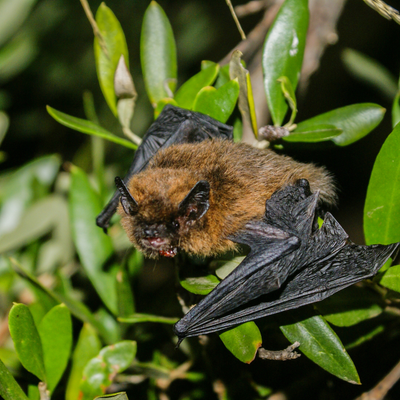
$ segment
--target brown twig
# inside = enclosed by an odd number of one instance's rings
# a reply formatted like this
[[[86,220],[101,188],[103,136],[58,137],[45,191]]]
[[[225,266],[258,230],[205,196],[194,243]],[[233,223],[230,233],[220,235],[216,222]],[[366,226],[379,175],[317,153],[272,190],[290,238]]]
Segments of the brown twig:
[[[400,24],[400,15],[399,11],[390,6],[383,1],[381,0],[364,0],[364,2],[381,15],[388,20],[393,19],[396,23]]]
[[[254,0],[252,1],[251,1],[246,4],[235,6],[234,9],[238,18],[242,18],[251,15],[267,8],[268,6],[273,0]]]
[[[292,360],[297,358],[301,356],[301,354],[300,354],[295,351],[294,350],[300,346],[300,343],[296,341],[296,342],[289,346],[285,349],[279,351],[275,351],[267,350],[263,348],[259,348],[258,353],[259,358],[264,359],[279,361],[283,361]]]
[[[388,375],[377,384],[373,389],[369,391],[364,393],[355,400],[383,400],[388,392],[397,382],[400,378],[400,360],[395,367],[390,371]]]
[[[232,16],[239,32],[243,41],[246,39],[246,36],[242,28],[237,16],[230,0],[226,0],[226,2],[230,10]]]

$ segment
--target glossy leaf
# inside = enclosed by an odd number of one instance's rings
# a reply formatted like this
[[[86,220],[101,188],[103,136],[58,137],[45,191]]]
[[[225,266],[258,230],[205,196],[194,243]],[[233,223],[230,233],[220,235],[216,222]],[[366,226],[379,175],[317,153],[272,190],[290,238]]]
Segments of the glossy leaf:
[[[172,28],[164,11],[157,2],[152,1],[148,7],[144,15],[141,34],[140,51],[142,71],[147,94],[154,108],[161,99],[171,96],[175,90],[177,77],[177,65],[176,48]]]
[[[234,109],[239,95],[239,83],[235,80],[231,80],[217,90],[214,87],[208,86],[200,90],[195,99],[193,106],[193,110],[208,115],[217,120],[224,123],[228,120]]]
[[[13,340],[16,351],[23,366],[30,372],[36,376],[42,381],[46,382],[46,377],[42,346],[40,337],[29,309],[25,304],[14,304],[9,315],[9,327],[11,336]]]
[[[80,260],[85,271],[100,297],[107,306],[113,313],[117,313],[117,301],[115,281],[113,275],[105,272],[101,269],[112,252],[112,248],[111,239],[98,228],[95,223],[96,217],[101,210],[101,206],[98,197],[92,188],[86,175],[82,170],[75,166],[71,166],[71,183],[69,197],[70,214],[72,231],[73,238]]]
[[[380,123],[384,116],[386,110],[382,107],[376,104],[370,103],[360,103],[336,109],[301,122],[297,126],[296,131],[310,131],[322,125],[330,125],[342,130],[343,133],[331,139],[337,146],[346,146],[359,140],[365,136],[375,128]]]
[[[377,61],[360,52],[353,49],[347,48],[342,52],[342,58],[345,65],[354,76],[366,84],[379,90],[391,101],[396,94],[397,90],[397,83],[395,78],[391,72]]]
[[[313,143],[326,141],[331,140],[341,134],[342,134],[343,130],[332,125],[318,125],[320,126],[315,126],[308,130],[302,131],[298,131],[298,127],[288,136],[281,137],[284,142],[294,142]]]
[[[386,271],[383,276],[380,280],[379,282],[382,286],[400,293],[400,265],[395,265],[397,266],[393,266]]]
[[[216,78],[218,74],[219,70],[219,64],[213,63],[206,68],[202,70],[198,73],[185,82],[178,90],[174,98],[180,108],[191,109],[193,108],[193,104],[197,95],[202,88],[212,85]]]
[[[289,341],[293,343],[296,341],[300,342],[300,349],[306,356],[317,364],[322,368],[341,379],[353,384],[360,384],[360,380],[354,364],[345,349],[337,335],[323,318],[319,316],[313,316],[296,323],[282,326],[280,328],[283,333]]]
[[[209,293],[214,287],[218,285],[219,281],[217,277],[213,275],[206,275],[208,276],[194,277],[189,277],[184,279],[180,281],[181,286],[185,289],[192,293],[201,295],[205,295]]]
[[[98,395],[104,394],[106,389],[112,382],[116,374],[121,372],[130,366],[136,354],[136,342],[132,341],[123,341],[110,346],[108,346],[102,349],[97,357],[91,359],[84,369],[83,377],[81,383],[81,387],[80,400],[91,400]]]
[[[114,87],[114,77],[117,66],[122,54],[128,67],[129,57],[125,36],[119,22],[113,12],[103,3],[101,3],[96,14],[96,21],[102,37],[102,42],[96,35],[94,41],[94,53],[95,57],[97,74],[101,89],[108,105],[115,116],[117,116],[117,110],[116,97]],[[101,43],[106,47],[102,48]]]
[[[279,77],[286,76],[292,84],[293,90],[296,89],[302,64],[309,17],[308,4],[308,0],[286,0],[277,15],[274,22],[269,31],[264,45],[262,62],[264,74],[264,85],[267,97],[267,101],[273,121],[276,126],[281,126],[288,108],[278,80]]]
[[[138,146],[132,142],[125,139],[119,137],[106,130],[100,126],[90,121],[71,116],[47,106],[47,110],[50,115],[58,122],[63,125],[74,130],[87,134],[97,136],[107,140],[132,149],[137,149]]]
[[[50,310],[44,317],[38,327],[38,331],[42,342],[43,354],[47,380],[47,389],[52,392],[58,383],[68,363],[72,342],[72,323],[70,313],[68,309],[65,305],[61,304]]]
[[[88,324],[84,324],[81,330],[72,358],[72,366],[66,390],[66,400],[75,400],[79,397],[80,387],[80,382],[82,378],[84,368],[89,361],[98,354],[101,348],[101,343],[95,331],[92,326]]]
[[[381,297],[375,293],[365,288],[352,286],[316,304],[317,309],[321,312],[327,321],[334,325],[342,327],[346,327],[354,325],[360,322],[377,316],[382,313],[381,301]]]
[[[262,338],[259,329],[255,323],[252,321],[240,325],[234,328],[219,334],[219,336],[227,349],[238,359],[243,362],[248,364],[253,361],[262,342]]]
[[[367,191],[367,195],[364,210],[364,231],[367,244],[381,243],[382,244],[388,244],[400,241],[400,225],[397,220],[400,214],[400,124],[398,124],[387,138],[380,151],[376,159],[371,175]]]
[[[255,110],[254,100],[253,96],[250,76],[249,71],[244,68],[243,63],[241,59],[242,54],[239,50],[235,50],[232,55],[231,60],[229,64],[229,74],[231,79],[238,79],[240,89],[238,106],[244,123],[251,127],[252,131],[257,139],[258,131]]]
[[[23,391],[10,372],[4,364],[0,358],[0,396],[5,400],[28,400],[28,398]]]
[[[128,323],[133,323],[131,324],[142,322],[155,322],[169,324],[175,324],[178,320],[178,318],[172,318],[147,314],[142,314],[136,313],[125,317],[121,317],[117,319],[121,322]]]

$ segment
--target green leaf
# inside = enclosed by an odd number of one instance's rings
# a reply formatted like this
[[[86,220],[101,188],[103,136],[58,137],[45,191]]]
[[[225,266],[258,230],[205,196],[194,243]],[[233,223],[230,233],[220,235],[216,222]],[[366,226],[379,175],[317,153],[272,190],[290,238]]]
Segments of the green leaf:
[[[110,238],[101,231],[95,224],[96,217],[102,209],[98,197],[92,188],[86,175],[82,170],[75,166],[71,166],[71,183],[69,197],[70,215],[73,239],[81,262],[84,269],[100,297],[109,309],[115,314],[117,313],[117,300],[115,278],[111,273],[107,273],[102,270],[104,264],[111,254],[113,250]]]
[[[218,74],[219,70],[219,64],[214,63],[209,66],[193,76],[182,85],[178,90],[174,98],[180,108],[191,109],[193,108],[193,104],[197,95],[202,88],[212,85],[216,78]]]
[[[180,281],[181,286],[185,289],[192,293],[202,295],[206,295],[218,285],[219,281],[217,277],[213,275],[206,275],[208,276],[194,277],[189,277],[184,279]]]
[[[5,400],[29,400],[5,365],[0,358],[0,396]]]
[[[116,96],[114,89],[114,77],[117,66],[122,54],[128,67],[129,57],[125,36],[119,22],[112,11],[103,3],[101,3],[96,14],[96,21],[102,37],[104,41],[100,41],[96,35],[94,41],[94,53],[95,57],[97,74],[101,89],[108,105],[115,116],[117,116]],[[100,47],[102,42],[105,48]]]
[[[232,55],[229,65],[229,74],[231,79],[238,79],[240,89],[238,106],[242,117],[243,123],[251,127],[256,138],[257,138],[258,132],[255,110],[255,108],[251,82],[249,71],[244,68],[241,58],[242,54],[239,50],[235,50]]]
[[[229,71],[229,64],[225,64],[224,66],[220,67],[217,79],[214,86],[217,90],[219,88],[231,80],[230,78]],[[202,66],[203,68],[203,63]]]
[[[218,278],[223,279],[224,279],[243,261],[246,256],[238,256],[228,261],[219,260],[215,260],[211,263],[216,267],[216,271],[215,272]]]
[[[167,104],[171,104],[175,106],[177,106],[178,105],[176,101],[172,98],[165,98],[158,101],[156,108],[155,106],[154,115],[155,120],[159,115],[163,109]]]
[[[80,386],[80,382],[82,378],[84,368],[89,361],[98,354],[101,348],[101,343],[94,329],[88,324],[84,324],[81,330],[72,358],[72,366],[66,390],[66,400],[75,400],[79,398]]]
[[[115,393],[102,396],[99,396],[94,399],[96,400],[104,399],[121,400],[129,400],[128,397],[125,392],[118,392],[120,393]]]
[[[234,109],[239,95],[239,85],[237,80],[231,80],[217,90],[214,87],[208,86],[200,90],[195,99],[193,106],[193,110],[208,115],[217,120],[224,123],[228,120]]]
[[[238,359],[243,362],[248,364],[253,361],[262,342],[262,338],[259,329],[255,323],[252,321],[240,325],[234,328],[219,334],[219,336],[227,349]]]
[[[296,341],[300,342],[300,349],[306,356],[317,364],[322,368],[341,379],[354,384],[360,384],[360,380],[354,364],[345,349],[337,335],[323,318],[319,316],[312,316],[299,322],[282,326],[280,328],[283,333],[289,341],[293,343]]]
[[[116,283],[117,287],[116,289],[117,293],[118,311],[118,316],[123,317],[128,316],[134,313],[134,299],[131,286],[130,284],[128,275],[124,269],[120,268],[116,276]]]
[[[400,265],[395,265],[397,266],[393,266],[386,271],[383,276],[379,282],[381,285],[391,290],[393,290],[397,292],[400,292]]]
[[[16,351],[23,366],[30,372],[36,376],[42,381],[45,382],[46,378],[42,346],[39,334],[36,327],[32,316],[27,306],[23,304],[14,304],[9,314],[9,327],[11,336],[13,340]]]
[[[142,314],[136,313],[125,317],[121,317],[117,319],[121,322],[128,323],[133,323],[131,324],[142,322],[155,322],[169,324],[175,324],[178,320],[178,318],[174,318],[159,316],[148,314]]]
[[[384,116],[386,110],[382,107],[376,104],[370,103],[360,103],[336,109],[312,118],[302,122],[297,125],[296,131],[311,131],[323,125],[330,125],[342,130],[342,134],[335,137],[331,140],[338,146],[346,146],[359,140],[365,136],[375,128],[380,123]]]
[[[331,140],[341,134],[342,134],[343,130],[332,125],[325,124],[327,125],[318,125],[314,126],[309,129],[300,131],[299,132],[298,127],[288,136],[282,137],[282,140],[286,142],[296,142],[313,143],[326,141]],[[299,128],[305,129],[301,127]]]
[[[392,110],[392,127],[394,128],[400,121],[400,90],[396,95],[393,101]]]
[[[167,97],[171,97],[176,87],[177,73],[177,62],[175,42],[172,29],[166,14],[156,1],[152,1],[148,7],[144,15],[141,34],[140,51],[141,63],[146,90],[151,103],[155,107],[159,100]]]
[[[47,380],[47,389],[52,392],[58,383],[68,363],[72,342],[72,325],[70,313],[68,309],[64,304],[60,304],[49,311],[44,317],[38,327],[40,338],[42,343],[44,362]]]
[[[391,72],[377,61],[369,57],[362,53],[352,49],[348,48],[342,52],[342,58],[345,65],[354,76],[368,85],[377,89],[391,101],[396,94],[397,90],[397,83],[395,78]]]
[[[366,200],[364,210],[364,231],[367,244],[379,243],[384,244],[388,244],[400,241],[400,226],[398,222],[398,218],[400,214],[400,124],[398,124],[387,138],[380,151],[375,161],[368,187]]]
[[[285,125],[289,128],[291,127],[294,122],[295,118],[297,114],[297,103],[294,90],[292,85],[290,81],[286,76],[282,76],[277,80],[281,85],[281,89],[284,96],[292,112],[289,122]]]
[[[316,304],[317,309],[321,312],[327,321],[334,325],[342,327],[346,327],[354,325],[360,322],[377,316],[382,313],[382,308],[379,303],[381,303],[381,297],[375,293],[365,288],[352,286]]]
[[[81,383],[81,393],[79,398],[82,400],[91,400],[97,395],[104,394],[106,389],[112,382],[117,373],[120,373],[130,366],[136,354],[136,342],[132,341],[123,341],[110,346],[106,347],[101,350],[98,356],[91,359],[84,369],[83,377]]]
[[[302,64],[309,17],[308,4],[308,0],[286,0],[277,15],[273,24],[270,29],[265,42],[263,52],[263,57],[264,85],[267,97],[267,101],[273,121],[276,126],[281,126],[288,108],[278,80],[281,76],[286,76],[292,84],[293,90],[296,90]]]
[[[100,126],[90,121],[71,116],[48,106],[47,105],[47,110],[50,115],[58,122],[63,125],[74,130],[87,134],[97,136],[107,140],[132,149],[137,149],[138,146],[130,141],[119,137],[106,130]]]

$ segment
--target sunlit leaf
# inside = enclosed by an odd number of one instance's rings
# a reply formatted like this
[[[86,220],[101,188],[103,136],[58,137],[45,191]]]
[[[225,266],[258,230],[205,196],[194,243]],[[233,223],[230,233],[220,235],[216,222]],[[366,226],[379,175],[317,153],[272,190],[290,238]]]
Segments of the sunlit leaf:
[[[162,99],[171,96],[175,90],[177,77],[177,63],[175,42],[172,29],[166,14],[157,2],[151,1],[144,15],[142,26],[140,47],[141,63],[146,90],[153,107]]]
[[[321,142],[331,140],[341,134],[343,130],[332,125],[320,125],[318,126],[314,126],[309,129],[304,128],[304,127],[300,129],[307,129],[302,131],[298,130],[298,127],[288,136],[281,137],[284,142],[299,142],[308,143]]]
[[[393,266],[386,271],[383,276],[380,280],[379,283],[383,286],[389,289],[393,290],[397,292],[400,292],[400,265],[395,265],[397,266]]]
[[[103,3],[101,3],[96,14],[96,21],[102,37],[102,42],[96,35],[94,41],[94,50],[97,74],[101,89],[108,105],[115,116],[117,115],[116,97],[114,87],[114,75],[121,56],[122,54],[129,69],[129,59],[128,50],[124,33],[119,22],[113,12]],[[101,43],[106,47],[102,48]]]
[[[350,383],[360,384],[360,380],[354,364],[337,335],[323,318],[319,316],[313,316],[296,323],[282,326],[280,328],[288,340],[293,343],[297,341],[301,343],[299,348],[306,356],[328,372]]]
[[[180,281],[181,286],[185,289],[192,293],[196,294],[205,295],[209,293],[214,287],[218,285],[219,281],[217,277],[213,275],[206,275],[208,276],[194,277],[189,277],[184,279]]]
[[[264,74],[264,85],[267,97],[267,101],[273,121],[276,126],[281,126],[288,108],[285,98],[282,92],[278,78],[282,76],[286,76],[292,84],[293,90],[296,89],[302,64],[309,17],[308,4],[308,0],[286,0],[282,5],[269,31],[264,45],[262,62]]]
[[[121,317],[117,319],[120,321],[126,323],[133,323],[131,324],[142,322],[155,322],[169,324],[175,324],[178,320],[178,318],[174,318],[159,316],[148,314],[142,314],[136,313],[125,317]]]
[[[208,115],[217,120],[224,123],[228,120],[234,109],[239,95],[239,83],[235,80],[231,80],[217,90],[214,87],[208,86],[200,90],[195,99],[193,106],[193,110]]]
[[[46,382],[46,377],[41,340],[33,319],[28,307],[23,304],[14,304],[9,315],[9,327],[11,336],[13,340],[16,351],[23,366],[30,372],[36,376],[42,381]]]
[[[241,361],[248,364],[253,361],[262,342],[262,338],[259,329],[255,323],[251,321],[240,325],[234,328],[219,334],[219,336],[227,349],[237,358]]]
[[[178,106],[177,102],[172,98],[164,98],[157,102],[157,106],[155,107],[154,114],[154,118],[156,119],[159,115],[163,109],[167,104],[171,104],[175,106]]]
[[[70,313],[68,309],[64,304],[56,306],[45,315],[38,327],[38,331],[42,342],[43,354],[47,380],[47,389],[52,392],[58,383],[68,363],[72,342],[72,323]]]
[[[193,108],[193,104],[197,95],[202,88],[212,85],[216,78],[218,74],[219,70],[219,64],[213,63],[206,68],[202,70],[198,73],[185,82],[178,90],[174,98],[180,108],[191,109]]]
[[[400,212],[400,124],[398,124],[387,138],[380,151],[375,161],[368,187],[366,200],[364,210],[364,231],[367,244],[381,243],[382,244],[388,244],[400,241],[400,226],[398,219]]]
[[[323,125],[330,125],[342,130],[341,134],[331,139],[337,146],[346,146],[359,140],[365,136],[375,128],[380,123],[384,116],[386,110],[382,107],[376,104],[370,103],[360,103],[336,109],[301,122],[297,126],[296,131],[311,131]]]
[[[107,140],[121,145],[133,149],[137,149],[138,146],[132,142],[125,139],[119,137],[106,130],[100,126],[90,121],[68,115],[48,106],[47,105],[47,110],[50,115],[58,122],[63,125],[74,130],[87,134],[97,136]]]

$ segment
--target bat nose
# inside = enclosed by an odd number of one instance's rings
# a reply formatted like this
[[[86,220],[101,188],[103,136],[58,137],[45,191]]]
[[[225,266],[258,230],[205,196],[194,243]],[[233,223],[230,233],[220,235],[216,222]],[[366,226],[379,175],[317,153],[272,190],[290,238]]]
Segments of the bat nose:
[[[147,237],[159,237],[159,229],[158,231],[157,227],[149,227],[143,230],[144,234]]]

